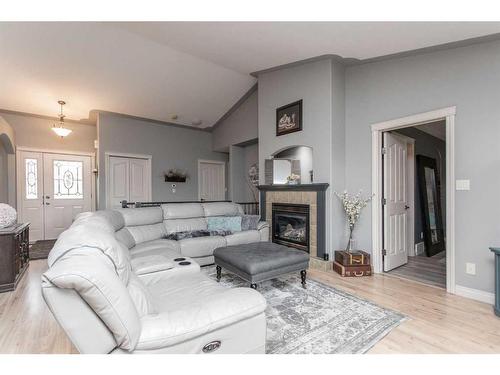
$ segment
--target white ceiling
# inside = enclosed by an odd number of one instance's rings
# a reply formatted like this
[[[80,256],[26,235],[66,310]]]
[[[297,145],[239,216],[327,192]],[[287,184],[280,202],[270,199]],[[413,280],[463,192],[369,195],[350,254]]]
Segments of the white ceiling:
[[[164,121],[176,122],[189,125],[194,121],[201,120],[204,127],[212,125],[257,81],[248,74],[252,72],[324,54],[335,54],[348,58],[365,59],[477,37],[500,32],[500,23],[260,23],[219,23],[173,22],[151,23],[138,22],[134,23],[0,23],[0,74],[2,85],[0,92],[0,109],[54,116],[58,113],[57,99],[67,100],[66,113],[70,119],[87,119],[91,110],[103,110]],[[170,119],[175,113],[179,116],[177,122]]]

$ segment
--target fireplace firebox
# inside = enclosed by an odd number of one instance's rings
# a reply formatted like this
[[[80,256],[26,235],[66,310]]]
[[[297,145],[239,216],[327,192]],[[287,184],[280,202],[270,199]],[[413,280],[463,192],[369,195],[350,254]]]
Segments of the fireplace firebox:
[[[309,217],[309,205],[297,204],[290,204],[272,203],[272,241],[281,244],[299,249],[304,251],[309,252],[309,234],[310,230]]]

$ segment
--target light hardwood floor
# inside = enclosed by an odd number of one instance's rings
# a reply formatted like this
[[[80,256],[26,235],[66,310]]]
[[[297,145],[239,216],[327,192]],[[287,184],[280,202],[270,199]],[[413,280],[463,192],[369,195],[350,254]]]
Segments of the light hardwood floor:
[[[401,312],[411,318],[395,329],[373,347],[369,353],[500,353],[500,319],[493,314],[492,306],[460,297],[448,294],[442,289],[423,285],[412,281],[381,275],[363,278],[343,278],[332,272],[323,272],[313,270],[309,272],[310,277],[385,307]],[[27,275],[22,281],[15,292],[0,294],[0,353],[75,353],[76,351],[56,322],[42,299],[40,288],[40,276],[47,267],[45,259],[31,262]]]

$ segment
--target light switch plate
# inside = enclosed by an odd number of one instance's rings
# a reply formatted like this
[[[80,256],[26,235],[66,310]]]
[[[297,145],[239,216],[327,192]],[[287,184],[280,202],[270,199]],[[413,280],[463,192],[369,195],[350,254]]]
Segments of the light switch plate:
[[[470,190],[470,180],[464,179],[462,180],[456,180],[456,190],[459,190],[466,191]]]
[[[474,263],[466,263],[466,273],[470,275],[476,275],[476,264]]]

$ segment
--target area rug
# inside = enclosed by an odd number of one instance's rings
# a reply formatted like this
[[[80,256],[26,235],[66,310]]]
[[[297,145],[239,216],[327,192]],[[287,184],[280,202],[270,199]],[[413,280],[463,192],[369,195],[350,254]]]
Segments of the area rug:
[[[383,308],[370,302],[311,279],[307,279],[307,289],[302,289],[299,275],[291,274],[258,284],[258,291],[266,298],[268,305],[266,310],[267,326],[267,333],[266,352],[272,354],[332,354],[336,353],[351,354],[358,354],[365,353],[387,334],[407,318],[403,315],[388,309]],[[221,280],[222,284],[230,287],[249,286],[246,282],[236,276],[223,271]],[[212,278],[216,278],[215,266],[208,266],[201,269]]]
[[[47,258],[49,253],[54,245],[56,241],[57,240],[39,240],[34,243],[30,248],[29,252],[30,258],[30,260],[42,259],[46,259]]]

